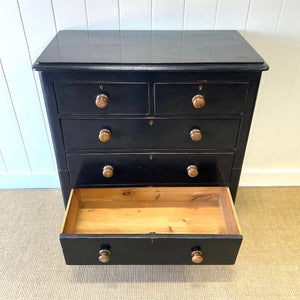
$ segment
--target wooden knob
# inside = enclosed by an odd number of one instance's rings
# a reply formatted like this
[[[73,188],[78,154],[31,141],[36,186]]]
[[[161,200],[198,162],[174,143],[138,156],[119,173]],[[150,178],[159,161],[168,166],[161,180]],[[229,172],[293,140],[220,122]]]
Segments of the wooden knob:
[[[107,178],[111,178],[113,176],[114,168],[112,166],[108,165],[104,166],[102,171],[102,175]]]
[[[104,143],[109,141],[111,136],[111,131],[107,129],[102,129],[99,133],[99,139],[101,142],[105,142]]]
[[[205,100],[203,96],[199,94],[195,95],[192,99],[192,101],[194,108],[199,109],[203,108],[205,105]]]
[[[103,249],[99,251],[99,255],[98,260],[102,263],[108,263],[110,261],[110,257],[111,253],[109,250]]]
[[[193,178],[197,176],[198,176],[198,170],[197,166],[193,165],[191,165],[187,167],[187,173],[189,177]]]
[[[197,142],[201,140],[202,138],[202,134],[200,130],[198,129],[194,129],[190,131],[190,136],[192,140],[192,141]]]
[[[198,264],[202,262],[203,260],[202,252],[198,250],[194,251],[191,254],[192,258],[192,262],[196,264]]]
[[[97,107],[102,109],[106,107],[107,106],[109,101],[109,97],[105,94],[99,94],[96,98],[95,103]]]

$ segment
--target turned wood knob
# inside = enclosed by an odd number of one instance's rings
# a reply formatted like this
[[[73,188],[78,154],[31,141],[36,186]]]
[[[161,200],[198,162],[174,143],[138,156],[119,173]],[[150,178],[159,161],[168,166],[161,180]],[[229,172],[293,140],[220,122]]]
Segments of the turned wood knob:
[[[102,129],[99,133],[99,139],[101,142],[105,142],[104,143],[109,141],[111,136],[111,131],[107,129]]]
[[[198,264],[202,262],[203,260],[202,252],[198,250],[194,251],[191,254],[192,258],[192,262],[196,264]]]
[[[113,176],[114,168],[112,166],[108,165],[104,166],[102,171],[102,175],[107,178],[111,178]]]
[[[190,136],[192,140],[192,141],[197,142],[201,140],[202,138],[202,134],[200,130],[198,129],[194,129],[190,131]]]
[[[193,165],[191,165],[187,167],[187,173],[189,177],[193,178],[197,176],[198,174],[198,170],[197,166]]]
[[[102,263],[108,263],[110,261],[110,257],[111,253],[109,250],[103,249],[99,251],[99,255],[98,260]]]
[[[107,106],[109,101],[109,97],[105,94],[99,94],[96,98],[95,103],[97,107],[102,109],[106,107]]]
[[[194,108],[199,109],[203,108],[205,105],[205,100],[203,96],[199,94],[195,95],[192,99],[192,101]]]

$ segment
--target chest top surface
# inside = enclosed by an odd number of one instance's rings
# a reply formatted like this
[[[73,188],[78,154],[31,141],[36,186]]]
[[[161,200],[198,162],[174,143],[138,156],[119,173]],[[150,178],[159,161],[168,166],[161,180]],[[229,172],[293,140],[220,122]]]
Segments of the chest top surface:
[[[237,31],[230,30],[206,31],[76,31],[66,30],[58,33],[35,62],[34,69],[41,71],[78,69],[111,70],[115,69],[152,71],[159,70],[178,71],[182,70],[207,71],[216,69],[232,71],[246,70],[253,71],[262,71],[268,68],[262,58]]]

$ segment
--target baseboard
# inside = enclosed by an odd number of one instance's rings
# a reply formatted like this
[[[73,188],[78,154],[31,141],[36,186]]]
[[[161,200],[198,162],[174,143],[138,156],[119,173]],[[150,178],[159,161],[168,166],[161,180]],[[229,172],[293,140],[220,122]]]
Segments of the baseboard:
[[[243,170],[241,176],[239,185],[242,186],[300,186],[300,170],[247,170]]]
[[[0,174],[0,189],[18,189],[25,188],[23,189],[30,188],[60,188],[60,185],[58,175],[55,173],[45,173],[43,174]]]

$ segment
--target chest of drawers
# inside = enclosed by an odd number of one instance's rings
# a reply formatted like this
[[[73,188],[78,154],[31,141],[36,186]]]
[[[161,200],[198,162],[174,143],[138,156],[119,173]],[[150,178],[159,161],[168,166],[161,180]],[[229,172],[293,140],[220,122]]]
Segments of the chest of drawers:
[[[34,69],[39,71],[52,134],[63,196],[67,209],[60,237],[66,264],[234,264],[242,239],[233,203],[236,193],[261,74],[268,67],[263,60],[236,31],[63,31],[58,33],[35,63]]]

